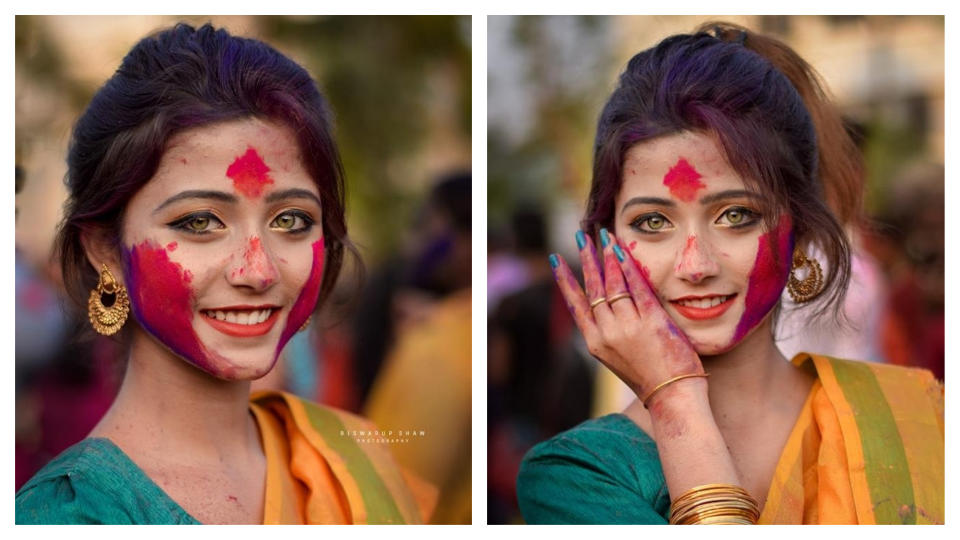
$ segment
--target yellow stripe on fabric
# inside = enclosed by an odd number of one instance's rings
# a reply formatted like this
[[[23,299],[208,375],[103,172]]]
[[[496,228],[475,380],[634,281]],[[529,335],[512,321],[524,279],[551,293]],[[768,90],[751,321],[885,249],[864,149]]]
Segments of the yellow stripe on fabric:
[[[866,476],[877,522],[884,524],[916,524],[914,493],[904,446],[891,409],[877,381],[873,371],[867,363],[830,359],[836,377],[852,410],[861,436]]]
[[[813,388],[806,398],[804,405],[781,453],[758,524],[802,524],[805,497],[803,479],[803,445],[807,432],[812,426],[811,400],[813,393],[820,385],[815,383]]]
[[[298,491],[299,487],[291,474],[288,463],[290,451],[282,425],[271,413],[259,404],[251,402],[250,406],[258,425],[267,464],[263,524],[304,524],[303,502]]]
[[[812,359],[817,370],[818,377],[829,400],[836,414],[843,437],[843,445],[846,451],[846,458],[857,517],[859,524],[875,524],[876,520],[870,495],[870,490],[865,471],[865,464],[859,431],[854,414],[841,389],[830,361],[826,357],[801,354],[794,358],[794,363],[800,364],[808,359]]]
[[[419,508],[409,489],[398,465],[394,464],[394,459],[386,443],[370,442],[362,444],[357,444],[357,448],[367,456],[379,478],[392,496],[392,501],[401,514],[403,523],[422,523]],[[358,416],[331,410],[340,420],[347,430],[362,430],[369,431],[375,429],[370,422]]]
[[[265,486],[263,525],[281,524],[280,517],[283,512],[282,506],[283,502],[282,494],[278,481],[276,467],[276,457],[274,453],[274,444],[270,432],[268,415],[259,405],[250,402],[250,408],[257,422],[259,430],[267,464],[266,487]]]
[[[942,437],[935,437],[939,430],[938,414],[926,393],[934,378],[927,372],[895,366],[871,365],[872,370],[890,408],[904,447],[915,502],[913,508],[900,510],[913,515],[917,524],[942,524],[944,520],[944,445]]]
[[[380,523],[401,524],[405,522],[389,490],[375,468],[371,459],[354,439],[346,433],[347,429],[339,416],[329,409],[285,395],[295,418],[300,424],[301,418],[318,432],[314,433],[304,430],[308,436],[312,435],[319,439],[324,439],[321,434],[326,435],[326,447],[345,459],[341,460],[350,476],[354,479],[363,503],[365,511],[364,523]]]

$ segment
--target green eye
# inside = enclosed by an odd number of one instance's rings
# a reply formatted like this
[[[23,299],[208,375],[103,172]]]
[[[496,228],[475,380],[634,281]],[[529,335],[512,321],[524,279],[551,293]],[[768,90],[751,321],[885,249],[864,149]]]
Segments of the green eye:
[[[281,214],[276,217],[271,224],[271,227],[290,233],[298,233],[307,231],[313,226],[314,222],[309,215],[298,211],[289,211]]]
[[[744,214],[738,210],[733,210],[727,211],[727,218],[730,223],[735,225],[741,223],[744,219]]]
[[[723,212],[723,213],[717,221],[717,224],[735,228],[747,227],[759,221],[760,216],[754,211],[744,207],[732,207]]]
[[[210,219],[205,216],[197,216],[188,221],[186,225],[189,229],[195,232],[198,232],[206,230],[210,224]]]
[[[662,217],[658,216],[653,216],[648,218],[647,218],[646,222],[649,229],[654,230],[658,230],[662,229],[665,225],[665,221]]]

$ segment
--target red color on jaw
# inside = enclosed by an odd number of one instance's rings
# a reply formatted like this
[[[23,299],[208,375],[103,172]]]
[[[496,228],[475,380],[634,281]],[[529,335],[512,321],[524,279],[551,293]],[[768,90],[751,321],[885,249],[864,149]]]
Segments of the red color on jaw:
[[[205,348],[196,334],[193,326],[194,310],[194,298],[190,283],[193,275],[178,264],[170,260],[166,249],[147,240],[134,246],[125,256],[126,276],[134,315],[146,331],[175,353],[206,372],[217,375],[217,364],[224,365],[223,359]]]
[[[284,327],[275,353],[275,357],[279,356],[284,347],[289,340],[307,320],[313,312],[317,303],[322,281],[324,262],[324,242],[322,237],[312,244],[313,254],[313,263],[310,274],[305,283],[291,309]]]
[[[672,195],[681,200],[687,202],[692,201],[695,197],[697,192],[707,186],[698,180],[702,177],[684,158],[680,158],[676,165],[671,168],[663,178],[663,184],[669,188]]]
[[[794,241],[792,231],[792,223],[788,216],[784,216],[773,230],[760,236],[757,254],[749,279],[745,301],[745,309],[736,329],[731,344],[738,342],[751,330],[760,323],[777,303],[788,280]],[[773,234],[773,243],[776,253],[770,248],[770,235]]]
[[[246,153],[235,160],[227,169],[226,176],[233,180],[235,189],[250,199],[259,197],[266,185],[275,182],[268,174],[270,170],[254,148],[248,147]]]

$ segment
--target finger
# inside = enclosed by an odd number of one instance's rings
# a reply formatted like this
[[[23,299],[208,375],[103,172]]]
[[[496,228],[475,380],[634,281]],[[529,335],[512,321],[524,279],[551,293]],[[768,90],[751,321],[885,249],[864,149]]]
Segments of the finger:
[[[583,271],[584,281],[584,286],[588,302],[591,303],[604,296],[604,292],[603,277],[597,260],[595,247],[592,239],[583,233],[583,231],[577,231],[576,238]]]
[[[614,252],[628,289],[632,295],[637,312],[642,313],[655,306],[659,306],[659,302],[651,286],[647,277],[649,273],[632,254],[617,243]]]
[[[550,254],[550,263],[558,286],[570,312],[579,328],[585,333],[596,326],[587,298],[576,279],[573,272],[567,264],[563,257],[557,254]]]
[[[607,232],[608,241],[603,253],[604,259],[605,292],[608,308],[621,322],[626,322],[628,318],[637,316],[637,311],[620,265],[618,252],[622,252],[617,239],[614,235]]]

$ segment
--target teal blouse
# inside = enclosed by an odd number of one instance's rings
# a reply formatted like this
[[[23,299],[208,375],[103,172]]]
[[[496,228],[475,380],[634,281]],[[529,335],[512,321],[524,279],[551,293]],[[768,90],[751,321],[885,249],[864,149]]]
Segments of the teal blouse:
[[[92,438],[83,440],[67,449],[44,467],[17,492],[15,518],[16,524],[200,524],[174,501],[156,484],[119,448],[106,438]]]
[[[666,524],[670,501],[655,442],[629,418],[621,414],[613,414],[592,419],[537,445],[525,455],[516,483],[519,505],[526,522],[533,524]]]

